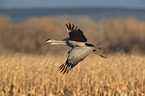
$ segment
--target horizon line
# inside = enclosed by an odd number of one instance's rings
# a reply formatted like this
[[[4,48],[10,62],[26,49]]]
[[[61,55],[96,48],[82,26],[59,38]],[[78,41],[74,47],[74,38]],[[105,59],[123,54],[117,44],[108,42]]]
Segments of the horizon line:
[[[100,9],[98,8],[104,9],[102,8],[106,9],[108,8],[111,9],[116,9],[114,8],[121,9],[127,9],[140,10],[145,10],[145,8],[141,7],[143,8],[139,7],[133,8],[134,7],[129,7],[115,6],[101,6],[95,7],[97,6],[89,7],[91,6],[84,7],[80,7],[76,6],[78,7],[0,7],[0,9],[59,9],[57,8],[66,9],[88,9],[88,8],[92,9],[90,8],[94,9],[92,8],[97,9],[97,8]]]

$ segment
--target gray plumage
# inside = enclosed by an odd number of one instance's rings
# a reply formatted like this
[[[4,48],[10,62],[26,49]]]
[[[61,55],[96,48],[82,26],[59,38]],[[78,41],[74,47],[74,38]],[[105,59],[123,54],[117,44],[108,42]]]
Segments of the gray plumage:
[[[97,50],[97,49],[102,50],[105,48],[94,48],[96,47],[92,44],[88,43],[86,38],[83,34],[83,32],[72,24],[72,26],[69,22],[67,25],[66,23],[67,30],[69,33],[69,37],[68,37],[64,39],[59,41],[50,39],[48,39],[45,41],[51,45],[63,45],[68,46],[72,48],[68,53],[68,56],[65,62],[65,63],[62,64],[59,68],[60,71],[64,73],[67,73],[81,61],[85,59],[89,54],[90,53],[93,51],[94,52],[100,56],[104,58],[106,58],[103,55],[98,53]]]
[[[66,73],[64,72],[68,73],[69,71],[70,70],[77,65],[77,64],[88,56],[91,51],[92,53],[92,49],[94,48],[90,47],[74,47],[68,52],[68,56],[66,62],[63,64],[61,64],[63,65],[58,68],[62,71],[60,72]]]

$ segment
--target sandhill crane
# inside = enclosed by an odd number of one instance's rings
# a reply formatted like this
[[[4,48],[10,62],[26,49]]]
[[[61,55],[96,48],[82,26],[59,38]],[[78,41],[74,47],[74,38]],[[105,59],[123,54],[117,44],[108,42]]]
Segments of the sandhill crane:
[[[88,42],[87,43],[87,38],[84,36],[82,31],[76,26],[76,27],[72,24],[68,23],[67,25],[66,23],[67,32],[69,33],[69,37],[65,38],[66,39],[60,40],[61,41],[51,39],[47,39],[46,42],[51,45],[63,45],[68,46],[72,48],[68,53],[68,56],[65,62],[65,63],[62,64],[59,68],[60,71],[64,73],[62,74],[67,73],[81,61],[86,58],[89,54],[89,53],[94,52],[100,56],[104,58],[107,58],[101,54],[100,55],[97,51],[97,49],[102,50],[105,48],[94,48],[96,47],[92,44]]]

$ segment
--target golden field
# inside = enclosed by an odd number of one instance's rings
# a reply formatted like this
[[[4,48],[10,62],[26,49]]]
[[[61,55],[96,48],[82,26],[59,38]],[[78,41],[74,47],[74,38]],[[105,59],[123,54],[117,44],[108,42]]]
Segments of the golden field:
[[[84,16],[80,17],[75,17],[71,18],[66,16],[58,17],[54,17],[32,18],[25,21],[19,24],[15,24],[7,17],[0,15],[0,96],[144,96],[145,94],[145,22],[140,21],[134,18],[126,18],[106,19],[96,22],[90,18]],[[105,47],[106,49],[107,59],[104,59],[93,53],[92,53],[84,60],[71,70],[69,74],[63,74],[58,71],[58,67],[64,62],[67,56],[67,52],[71,49],[64,46],[49,46],[44,44],[43,41],[49,38],[59,40],[63,39],[69,35],[66,31],[65,25],[68,21],[80,27],[89,41],[97,46]]]
[[[104,59],[100,57],[93,53],[88,56],[85,60],[80,63],[74,68],[71,70],[69,74],[63,74],[58,71],[58,67],[63,63],[66,57],[66,55],[58,55],[56,56],[51,54],[41,55],[29,55],[23,54],[17,53],[19,54],[4,55],[4,54],[0,56],[0,96],[56,96],[144,96],[145,88],[145,56],[135,55],[126,55],[122,53],[121,53],[114,55],[109,55],[107,59]]]

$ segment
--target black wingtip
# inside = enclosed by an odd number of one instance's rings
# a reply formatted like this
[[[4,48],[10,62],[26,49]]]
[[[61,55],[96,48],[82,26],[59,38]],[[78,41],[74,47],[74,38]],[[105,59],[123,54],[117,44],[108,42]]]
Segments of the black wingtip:
[[[107,59],[105,56],[101,55],[100,55],[102,58]]]
[[[66,22],[66,26],[68,29],[68,24]]]
[[[59,67],[59,71],[63,73],[64,75],[66,73],[67,75],[70,69],[64,64],[63,64]]]
[[[72,30],[74,30],[74,24],[72,24]]]
[[[71,30],[71,23],[69,21],[68,25],[68,29]]]

